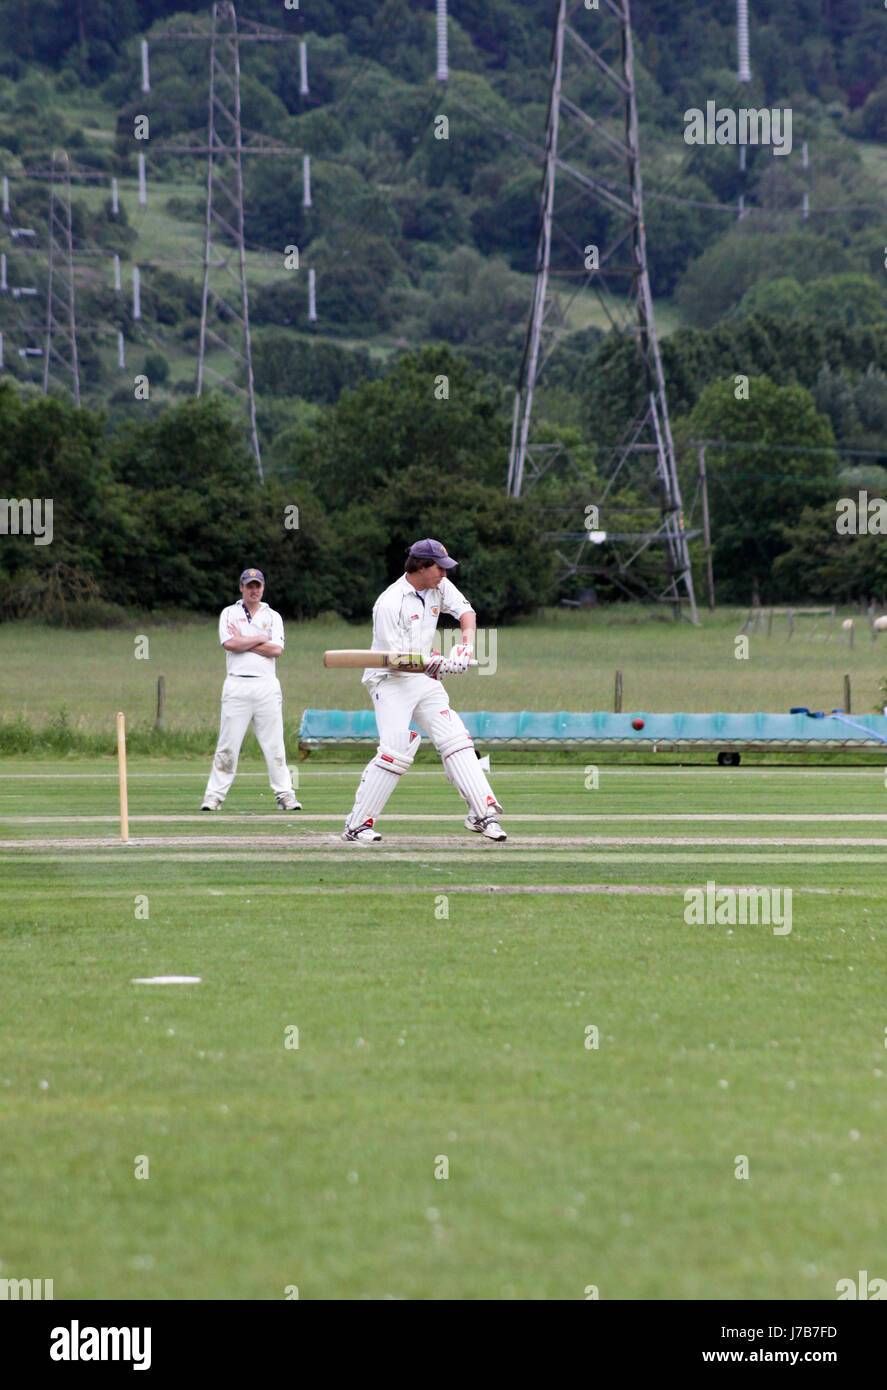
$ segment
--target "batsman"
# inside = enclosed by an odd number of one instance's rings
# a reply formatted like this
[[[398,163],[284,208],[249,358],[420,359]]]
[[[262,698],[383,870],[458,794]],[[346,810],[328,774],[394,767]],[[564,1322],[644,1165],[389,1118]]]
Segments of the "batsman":
[[[439,541],[427,538],[411,545],[404,573],[379,596],[373,608],[373,651],[421,653],[424,668],[412,671],[367,668],[362,679],[374,709],[379,736],[378,750],[364,770],[342,837],[346,841],[370,843],[382,840],[374,825],[399,779],[411,766],[421,741],[420,734],[410,729],[411,722],[430,738],[441,757],[447,777],[456,787],[468,807],[465,828],[497,843],[508,839],[495,815],[502,811],[482,770],[471,737],[459,715],[452,708],[440,676],[466,672],[472,662],[477,621],[471,605],[447,575],[457,564]],[[432,653],[432,643],[441,611],[460,621],[462,639],[447,659]]]

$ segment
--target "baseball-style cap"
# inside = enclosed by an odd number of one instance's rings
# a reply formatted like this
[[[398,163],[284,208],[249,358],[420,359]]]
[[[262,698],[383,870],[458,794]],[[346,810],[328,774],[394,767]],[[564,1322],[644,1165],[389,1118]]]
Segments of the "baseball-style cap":
[[[438,540],[427,538],[416,542],[410,548],[409,553],[411,557],[435,562],[443,568],[448,570],[456,566],[458,562],[450,557],[446,549]]]
[[[248,568],[241,574],[239,584],[245,584],[249,582],[256,582],[265,583],[264,575],[260,570],[253,568]]]

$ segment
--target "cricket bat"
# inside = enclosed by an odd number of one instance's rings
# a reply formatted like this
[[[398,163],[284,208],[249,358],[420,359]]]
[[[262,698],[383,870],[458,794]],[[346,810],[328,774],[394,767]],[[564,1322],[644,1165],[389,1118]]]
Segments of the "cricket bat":
[[[323,657],[324,666],[330,668],[383,668],[421,671],[425,668],[426,657],[420,653],[384,652],[356,649],[325,650]],[[477,662],[472,660],[471,665],[476,666]]]

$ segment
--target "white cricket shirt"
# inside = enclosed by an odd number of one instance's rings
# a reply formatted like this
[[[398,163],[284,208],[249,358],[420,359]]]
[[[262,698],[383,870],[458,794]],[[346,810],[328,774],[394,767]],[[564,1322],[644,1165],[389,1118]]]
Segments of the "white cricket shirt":
[[[463,614],[472,610],[472,605],[448,578],[444,578],[438,587],[422,591],[416,590],[405,574],[380,594],[373,608],[373,637],[371,649],[375,651],[420,652],[426,656],[430,654],[440,614],[445,613],[459,620]],[[406,673],[384,671],[378,668],[366,668],[361,682],[369,685],[386,676],[397,679]]]
[[[233,624],[237,635],[247,636],[263,634],[265,640],[284,647],[284,631],[282,617],[263,601],[251,619],[243,603],[239,601],[222,610],[219,621],[219,640],[222,645],[234,635],[228,631],[229,624]],[[226,651],[226,667],[228,675],[245,676],[274,676],[276,672],[276,659],[253,652],[238,653]]]

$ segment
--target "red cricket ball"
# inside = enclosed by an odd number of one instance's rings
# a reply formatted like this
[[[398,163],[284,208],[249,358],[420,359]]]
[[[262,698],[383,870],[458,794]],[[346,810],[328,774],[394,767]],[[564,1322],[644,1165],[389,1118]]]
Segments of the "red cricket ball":
[[[640,730],[644,728],[645,721],[641,717],[637,717],[632,720],[632,728],[636,730]]]

